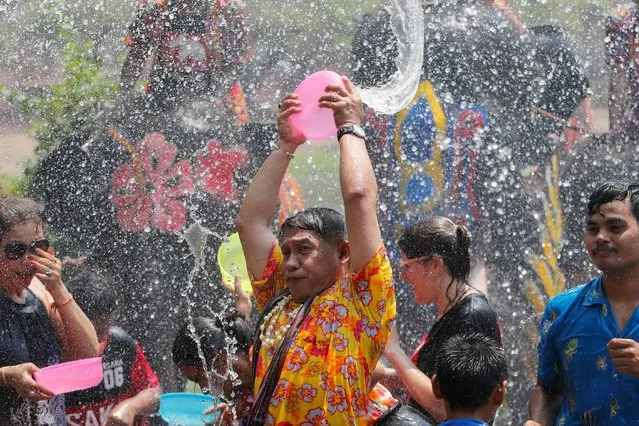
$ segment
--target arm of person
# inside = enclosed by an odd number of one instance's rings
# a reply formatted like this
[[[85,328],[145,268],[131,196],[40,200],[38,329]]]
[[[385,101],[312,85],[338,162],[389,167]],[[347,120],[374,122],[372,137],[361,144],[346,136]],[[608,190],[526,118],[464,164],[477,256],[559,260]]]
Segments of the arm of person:
[[[252,303],[250,297],[244,289],[242,283],[242,276],[237,274],[234,278],[235,300],[235,306],[236,310],[240,313],[247,322],[250,322],[252,309]]]
[[[61,276],[62,263],[53,255],[53,251],[50,247],[48,253],[37,248],[37,253],[29,255],[30,262],[38,271],[35,278],[30,285],[30,289],[43,301],[47,309],[61,347],[63,359],[70,360],[94,357],[98,355],[99,349],[99,342],[93,325],[74,300],[62,281]]]
[[[155,373],[147,361],[141,346],[138,342],[136,345],[136,357],[133,365],[131,369],[131,379],[133,390],[137,392],[136,395],[121,402],[112,409],[104,424],[109,426],[120,425],[133,425],[136,416],[146,416],[156,411],[159,403],[159,399],[162,391],[159,381]]]
[[[226,24],[221,30],[221,44],[224,48],[221,60],[221,73],[227,75],[234,73],[241,75],[240,71],[243,65],[248,61],[249,55],[249,48],[248,44],[246,14],[244,6],[236,0],[231,0],[222,5],[222,2],[217,2],[213,7],[216,13],[220,14]]]
[[[618,127],[625,113],[628,102],[630,75],[630,53],[627,47],[627,41],[630,34],[617,10],[612,15],[608,16],[605,21],[606,59],[610,67],[608,104],[609,108],[609,127],[612,131]]]
[[[34,379],[32,374],[40,369],[32,363],[25,363],[16,365],[0,367],[0,387],[12,387],[21,397],[33,400],[49,399],[54,396],[54,393],[39,384]]]
[[[609,93],[608,100],[610,129],[613,130],[617,128],[624,116],[628,102],[628,95],[630,88],[628,66],[626,65],[615,62],[611,66],[609,78]]]
[[[345,210],[345,217],[350,249],[350,270],[357,272],[367,264],[382,244],[381,233],[376,213],[377,193],[377,184],[370,158],[366,149],[365,140],[351,133],[342,136],[339,142],[340,148],[340,163],[339,168],[340,184]],[[362,101],[359,95],[348,78],[342,77],[345,88],[338,86],[330,86],[326,89],[328,93],[320,97],[320,107],[333,109],[335,123],[338,128],[347,125],[361,125],[364,114]]]
[[[129,50],[122,67],[120,78],[120,91],[124,93],[129,92],[142,75],[146,59],[153,54],[157,47],[160,34],[162,30],[161,25],[160,8],[156,7],[148,9],[144,6],[145,9],[141,10],[135,20],[131,25],[125,38],[125,45]]]
[[[123,401],[116,405],[109,413],[103,424],[105,426],[133,426],[136,416],[142,416],[149,415],[156,411],[159,403],[159,398],[163,391],[159,384],[154,387],[145,389],[139,392],[134,396]]]
[[[561,403],[561,393],[551,390],[544,386],[542,382],[538,379],[536,386],[533,389],[529,403],[529,415],[530,419],[525,423],[525,426],[547,425],[553,425]]]
[[[539,331],[540,339],[538,345],[538,363],[537,382],[531,394],[529,402],[529,420],[526,424],[530,426],[538,424],[545,425],[554,425],[556,417],[560,408],[563,394],[561,374],[556,367],[559,363],[558,353],[555,349],[553,331],[558,324],[557,319],[569,303],[563,302],[561,297],[555,297],[548,302],[540,322]]]
[[[392,364],[397,375],[406,389],[413,399],[431,415],[436,421],[441,422],[446,419],[445,407],[443,401],[435,397],[433,390],[431,379],[414,365],[411,360],[400,347],[396,324],[393,324],[389,340],[386,346],[384,353]]]
[[[291,125],[289,119],[293,113],[301,111],[301,102],[297,99],[297,95],[290,95],[285,97],[282,103],[282,111],[278,118],[279,147],[271,153],[252,180],[236,220],[236,225],[242,245],[248,271],[253,277],[259,279],[264,271],[271,250],[275,242],[275,237],[272,231],[272,224],[276,211],[280,187],[290,161],[299,145],[305,141],[304,136]]]

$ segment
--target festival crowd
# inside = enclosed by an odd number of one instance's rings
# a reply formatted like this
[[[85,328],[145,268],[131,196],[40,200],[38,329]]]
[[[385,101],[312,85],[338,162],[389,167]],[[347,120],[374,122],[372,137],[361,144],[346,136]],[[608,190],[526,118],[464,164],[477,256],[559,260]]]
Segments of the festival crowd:
[[[506,401],[509,384],[509,359],[503,348],[501,324],[487,297],[471,280],[471,237],[465,226],[443,216],[432,216],[407,225],[395,236],[401,259],[392,267],[378,219],[378,184],[366,144],[364,105],[349,78],[342,77],[342,85],[328,85],[318,105],[331,110],[338,130],[339,178],[344,214],[325,207],[307,208],[287,218],[274,232],[280,188],[305,136],[291,124],[290,116],[301,111],[302,103],[295,94],[283,97],[277,119],[278,142],[251,181],[235,221],[252,286],[258,321],[253,321],[253,303],[236,278],[236,305],[216,318],[195,317],[185,323],[174,338],[171,357],[182,375],[221,399],[205,411],[219,415],[218,424],[261,425],[489,425],[499,421],[499,409]],[[112,279],[98,270],[58,258],[46,233],[40,204],[29,198],[1,197],[0,202],[0,425],[132,425],[163,424],[156,413],[163,390],[139,343],[119,326]],[[573,287],[548,302],[539,324],[537,382],[531,390],[527,425],[630,424],[639,422],[639,184],[608,180],[592,191],[586,205],[572,206],[584,211],[584,247],[601,274],[584,284]],[[610,50],[610,62],[615,71],[612,124],[615,131],[636,132],[639,78],[636,47],[637,25],[634,5],[606,28],[617,50]],[[94,388],[58,395],[37,382],[32,375],[40,369],[66,361],[102,356],[104,380]],[[434,305],[437,317],[411,355],[404,352],[397,328],[396,279],[409,283],[416,305]],[[152,90],[164,89],[158,82],[167,76],[157,71]],[[63,269],[81,269],[63,280]],[[139,63],[145,61],[142,48],[133,59]],[[132,63],[127,63],[128,73],[137,74]],[[138,48],[145,37],[137,33]],[[618,90],[622,83],[633,90]]]

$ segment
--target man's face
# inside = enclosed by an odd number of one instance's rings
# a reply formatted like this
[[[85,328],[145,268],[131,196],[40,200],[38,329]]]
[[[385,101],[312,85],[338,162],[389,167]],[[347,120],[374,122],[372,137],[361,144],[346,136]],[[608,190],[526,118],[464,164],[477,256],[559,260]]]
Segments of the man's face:
[[[283,233],[281,247],[284,257],[282,267],[282,272],[287,282],[288,288],[294,300],[301,303],[332,285],[338,277],[340,265],[340,246],[327,243],[314,232],[295,228],[290,228]]]
[[[586,223],[585,246],[595,265],[605,273],[621,271],[630,267],[639,266],[639,226],[630,209],[630,196],[620,202],[616,200],[601,206],[598,212],[588,217]]]
[[[5,251],[5,247],[12,242],[20,242],[28,245],[35,241],[43,238],[43,229],[41,224],[37,222],[29,221],[14,226],[5,234],[0,242],[0,284],[8,290],[17,290],[26,289],[35,275],[36,269],[30,264],[27,253],[18,259],[12,260],[6,258]]]

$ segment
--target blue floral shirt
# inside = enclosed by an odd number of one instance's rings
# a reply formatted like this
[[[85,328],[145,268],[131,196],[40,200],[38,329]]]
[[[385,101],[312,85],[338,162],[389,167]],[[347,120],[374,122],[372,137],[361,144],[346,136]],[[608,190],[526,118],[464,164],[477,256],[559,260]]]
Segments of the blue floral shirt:
[[[615,337],[639,341],[639,309],[634,312],[624,330],[619,330],[611,306],[604,295],[601,276],[586,284],[569,290],[550,300],[545,310],[540,326],[538,377],[545,387],[551,388],[563,383],[563,400],[555,425],[616,425],[639,424],[639,379],[626,374],[616,372],[607,348],[608,342]]]
[[[483,421],[474,419],[462,418],[457,418],[455,419],[451,419],[439,424],[439,426],[488,426],[488,424]]]

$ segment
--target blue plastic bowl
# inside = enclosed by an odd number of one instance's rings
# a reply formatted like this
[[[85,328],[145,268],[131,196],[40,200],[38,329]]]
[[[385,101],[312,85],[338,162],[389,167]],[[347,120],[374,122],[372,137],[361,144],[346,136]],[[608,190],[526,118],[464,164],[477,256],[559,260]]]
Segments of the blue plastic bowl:
[[[213,414],[203,415],[204,410],[214,405],[214,401],[213,396],[195,393],[167,393],[160,396],[160,402],[159,415],[171,426],[199,426],[210,422],[214,422],[217,418]]]

